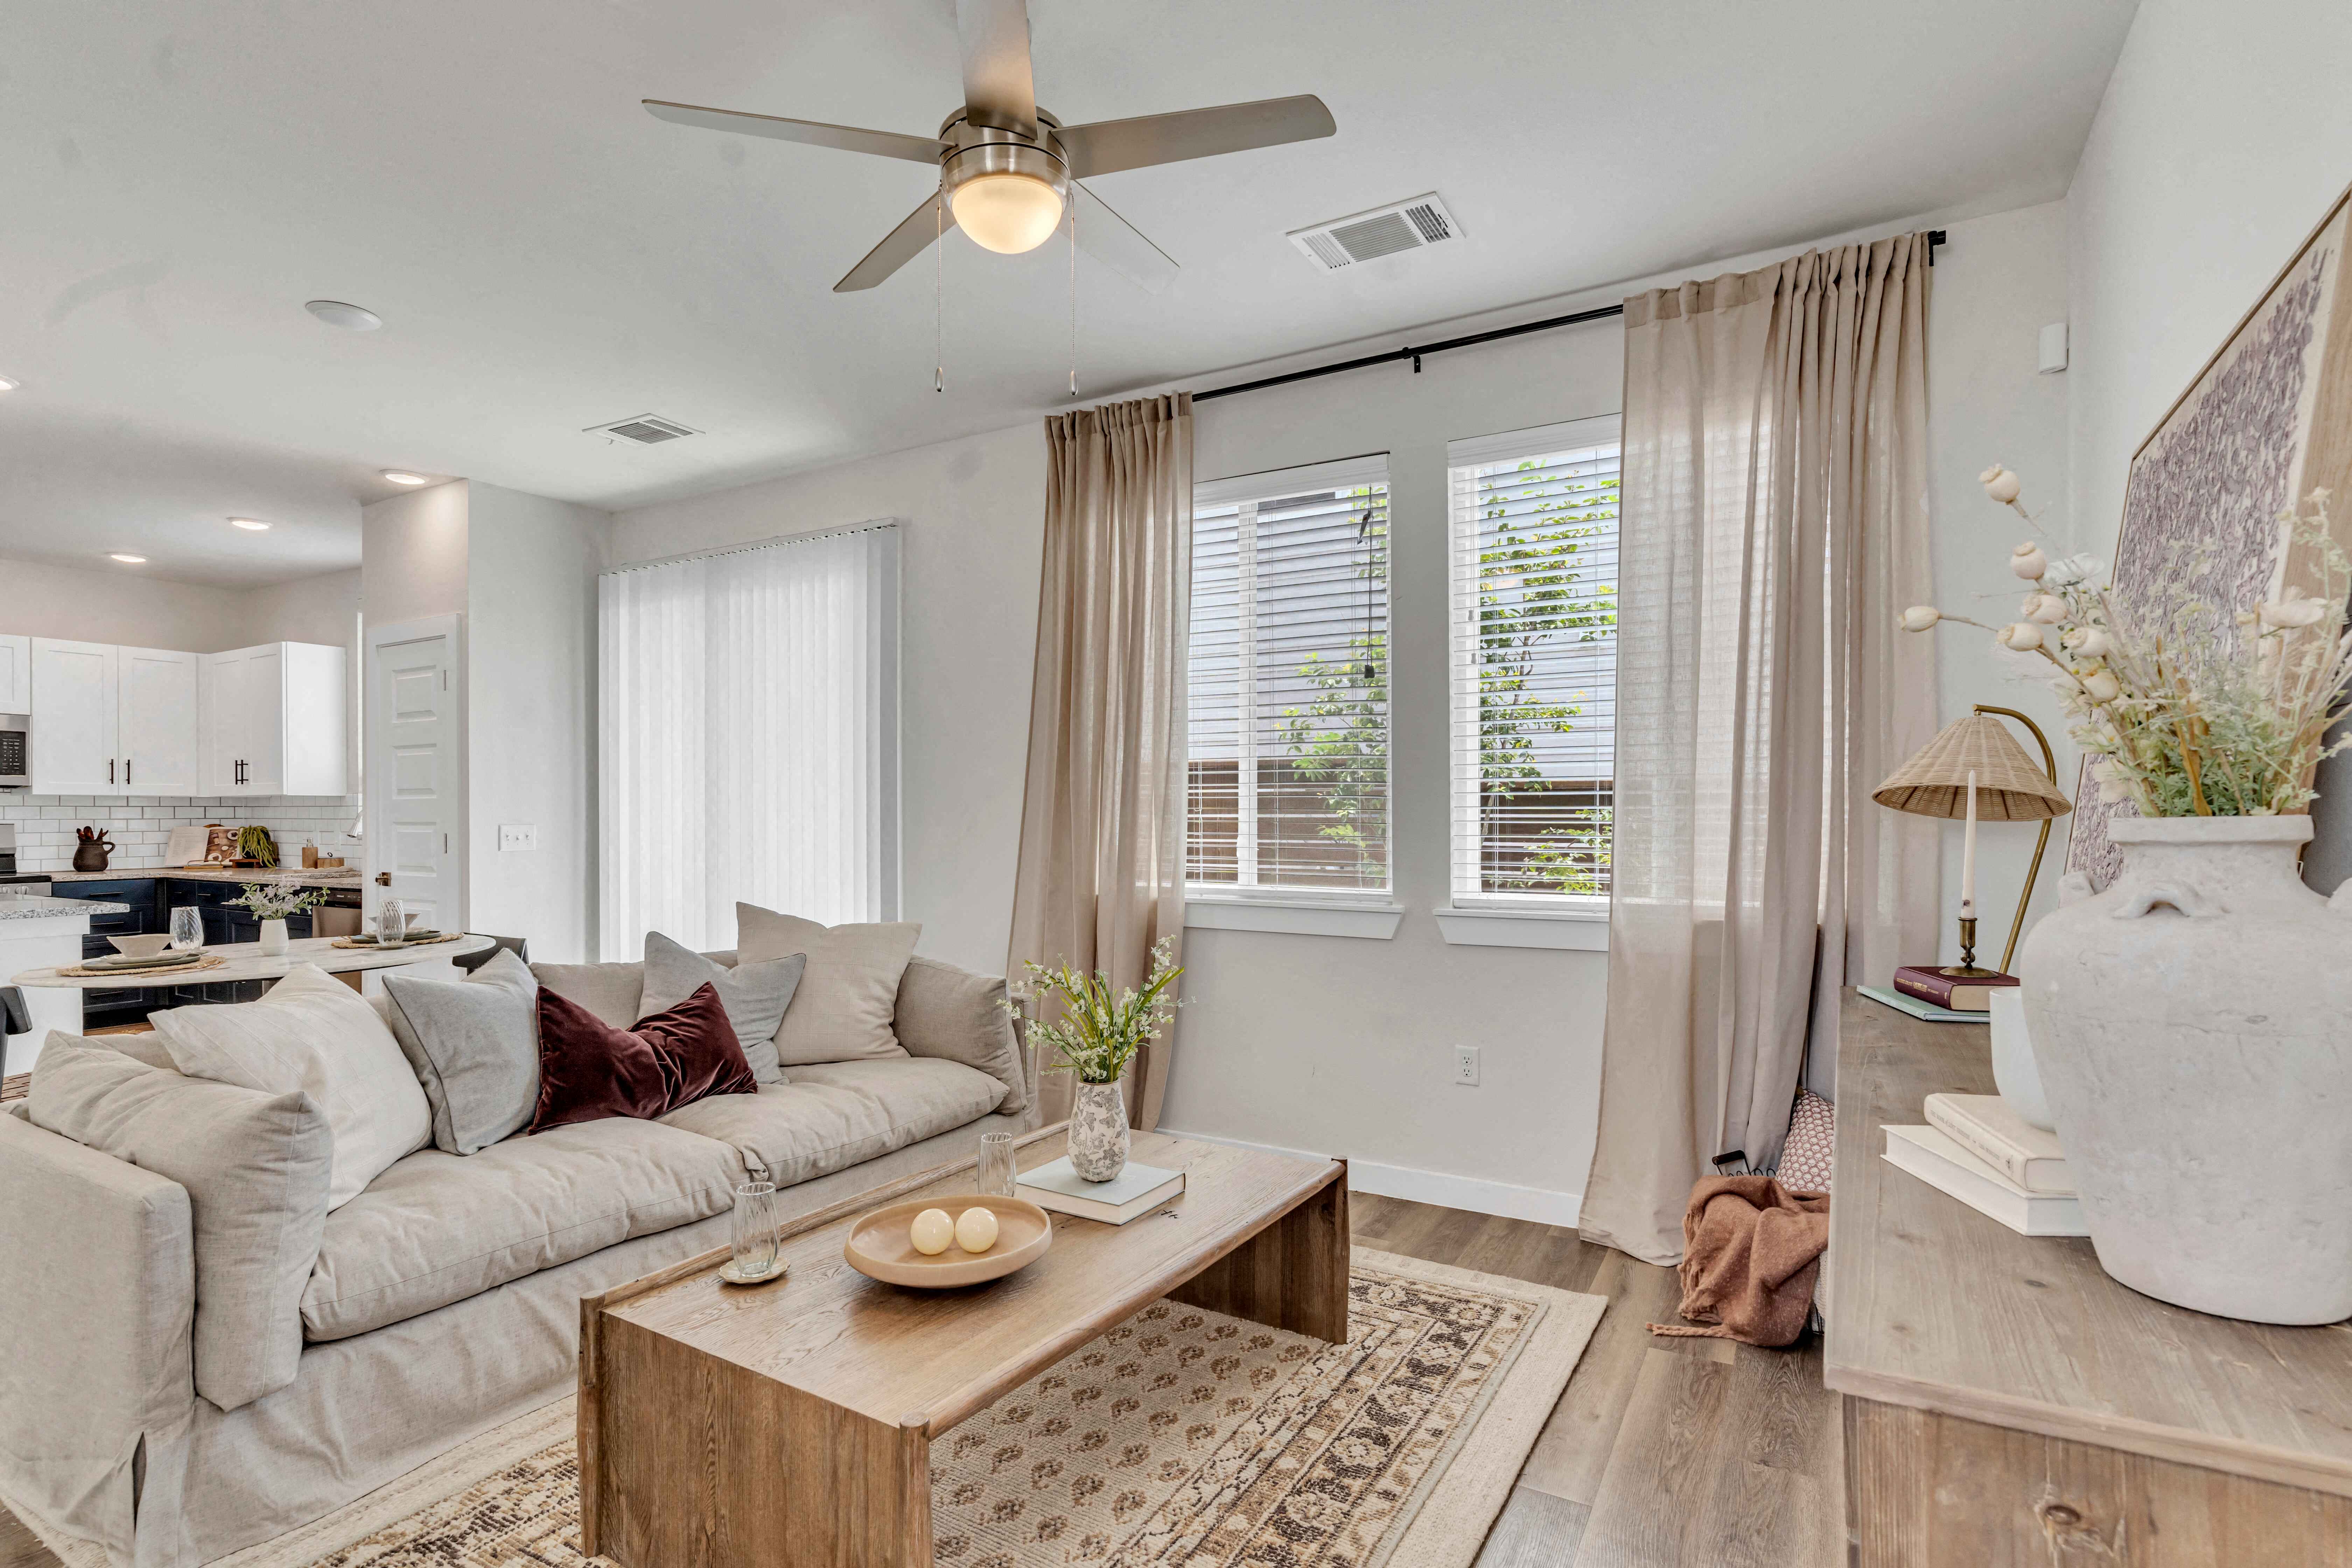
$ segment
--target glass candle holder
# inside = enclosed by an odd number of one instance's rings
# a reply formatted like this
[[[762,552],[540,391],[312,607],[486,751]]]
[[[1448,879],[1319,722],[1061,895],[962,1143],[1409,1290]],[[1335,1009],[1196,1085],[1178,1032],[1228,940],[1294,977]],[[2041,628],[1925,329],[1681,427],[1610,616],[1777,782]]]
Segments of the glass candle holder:
[[[981,1194],[1014,1197],[1018,1176],[1013,1134],[1003,1131],[989,1131],[981,1136],[976,1170],[976,1189]]]
[[[775,1185],[770,1181],[752,1181],[736,1187],[731,1237],[734,1273],[745,1280],[755,1280],[774,1273],[779,1262],[780,1246]]]
[[[177,950],[195,950],[204,946],[204,934],[201,910],[194,906],[175,906],[171,910],[170,918],[171,946]]]

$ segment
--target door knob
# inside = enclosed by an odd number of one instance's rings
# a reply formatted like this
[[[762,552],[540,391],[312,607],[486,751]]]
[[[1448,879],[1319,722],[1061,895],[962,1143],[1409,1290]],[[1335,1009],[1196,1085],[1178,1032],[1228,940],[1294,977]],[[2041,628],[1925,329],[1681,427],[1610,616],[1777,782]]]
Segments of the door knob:
[[[374,879],[378,886],[388,887],[392,885],[392,874],[386,871],[377,873]]]

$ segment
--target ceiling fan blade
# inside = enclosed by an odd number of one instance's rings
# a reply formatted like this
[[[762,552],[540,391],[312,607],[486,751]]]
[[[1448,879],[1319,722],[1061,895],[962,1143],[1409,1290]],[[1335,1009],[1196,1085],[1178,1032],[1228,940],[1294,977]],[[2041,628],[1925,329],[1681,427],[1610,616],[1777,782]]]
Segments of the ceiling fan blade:
[[[1328,110],[1318,97],[1310,94],[1064,128],[1058,133],[1068,156],[1073,176],[1084,177],[1263,147],[1332,136],[1338,128]]]
[[[1162,292],[1176,278],[1180,267],[1087,187],[1073,181],[1070,197],[1076,206],[1076,236],[1078,246],[1149,291]]]
[[[962,62],[962,80],[967,110],[1009,119],[1020,126],[1034,126],[1036,108],[1025,0],[957,0],[956,8]]]
[[[920,254],[957,224],[952,208],[937,195],[927,200],[881,240],[867,255],[833,287],[835,293],[872,289]]]
[[[937,139],[649,100],[641,101],[649,113],[663,121],[705,129],[759,136],[935,164],[949,148]]]

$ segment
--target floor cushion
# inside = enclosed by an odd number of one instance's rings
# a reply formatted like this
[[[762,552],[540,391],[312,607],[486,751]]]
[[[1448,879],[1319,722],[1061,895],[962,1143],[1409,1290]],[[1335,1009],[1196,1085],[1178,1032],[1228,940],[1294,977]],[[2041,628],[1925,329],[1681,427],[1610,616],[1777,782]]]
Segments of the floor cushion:
[[[763,1086],[757,1096],[716,1096],[665,1115],[661,1122],[730,1146],[749,1164],[762,1167],[780,1188],[807,1181],[975,1121],[992,1110],[1005,1097],[1005,1087],[987,1075],[954,1062],[925,1058],[834,1063],[794,1068],[789,1084]]]
[[[195,1305],[191,1335],[195,1390],[222,1409],[236,1409],[294,1382],[302,1343],[297,1311],[325,1215],[332,1149],[327,1117],[301,1092],[275,1095],[154,1067],[102,1044],[52,1033],[32,1071],[26,1110],[34,1125],[177,1183],[187,1191],[192,1223]]]
[[[394,1323],[625,1240],[690,1223],[730,1209],[740,1161],[730,1148],[655,1121],[609,1118],[504,1141],[467,1157],[426,1148],[395,1163],[352,1202],[328,1216],[301,1305],[303,1329],[311,1341],[334,1340]]]

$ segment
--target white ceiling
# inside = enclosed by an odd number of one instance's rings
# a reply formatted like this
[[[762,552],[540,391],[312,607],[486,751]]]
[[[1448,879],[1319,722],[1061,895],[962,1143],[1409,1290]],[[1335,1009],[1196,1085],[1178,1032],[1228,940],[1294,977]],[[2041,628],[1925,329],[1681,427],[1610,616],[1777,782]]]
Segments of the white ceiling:
[[[362,5],[287,0],[12,6],[0,81],[0,372],[26,384],[0,398],[0,553],[100,564],[108,549],[143,550],[157,574],[228,583],[283,580],[357,562],[357,504],[388,492],[374,470],[400,465],[604,506],[625,506],[1006,424],[1066,404],[1068,255],[1062,247],[1002,258],[953,236],[944,254],[948,394],[933,393],[934,269],[928,257],[872,292],[835,297],[830,284],[929,191],[920,166],[661,124],[636,106],[648,96],[929,134],[960,99],[950,0],[373,0]],[[1924,213],[1993,211],[2062,195],[2132,15],[2132,0],[1575,0],[1441,5],[1394,0],[1031,0],[1040,101],[1071,123],[1311,90],[1338,119],[1335,139],[1098,179],[1096,190],[1185,268],[1159,297],[1079,257],[1080,377],[1090,392],[1144,385]],[[1460,218],[1466,242],[1322,276],[1286,244],[1284,231],[1434,188]],[[709,433],[651,449],[607,443],[581,428],[651,410]],[[362,303],[387,322],[369,335],[325,328],[300,308],[319,296]],[[259,536],[227,528],[233,511],[278,524]]]

